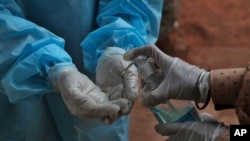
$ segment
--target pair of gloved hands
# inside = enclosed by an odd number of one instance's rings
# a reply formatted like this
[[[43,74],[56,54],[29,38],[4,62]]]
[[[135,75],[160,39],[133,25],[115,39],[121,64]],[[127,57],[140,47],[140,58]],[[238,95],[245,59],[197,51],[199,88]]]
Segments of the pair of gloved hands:
[[[96,85],[85,75],[79,72],[73,64],[69,63],[65,63],[57,64],[53,66],[49,74],[49,78],[54,88],[58,90],[61,94],[63,100],[70,112],[77,117],[81,118],[94,119],[98,119],[102,120],[106,124],[111,124],[115,120],[123,115],[128,115],[130,112],[137,97],[138,93],[138,89],[137,85],[138,79],[137,77],[138,75],[135,67],[132,67],[122,75],[124,69],[130,62],[123,59],[123,53],[126,51],[117,47],[110,47],[105,50],[103,54],[99,59],[97,64],[96,75]]]
[[[135,67],[130,68],[122,76],[124,70],[129,63],[123,60],[121,53],[115,53],[114,48],[112,47],[107,49],[99,60],[96,72],[96,86],[87,76],[77,71],[73,64],[56,64],[51,70],[50,75],[50,79],[55,88],[59,90],[65,103],[72,114],[81,118],[102,119],[106,123],[111,123],[117,118],[123,115],[129,114],[133,106],[133,103],[137,96],[137,75]],[[189,64],[178,58],[174,58],[167,55],[162,52],[155,46],[146,46],[128,51],[124,56],[124,60],[132,60],[141,55],[151,57],[165,75],[164,79],[160,85],[155,89],[153,90],[145,86],[142,92],[143,105],[149,107],[154,106],[168,99],[194,100],[198,97],[200,102],[204,102],[207,96],[206,92],[201,93],[204,84],[209,87],[209,72],[204,73],[202,81],[201,89],[196,86],[196,82],[203,70],[195,66]],[[226,126],[213,119],[213,122],[209,121],[180,123],[160,125],[156,125],[156,131],[161,134],[170,136],[169,140],[204,140],[206,141],[213,140],[222,132],[228,130]]]
[[[197,66],[191,65],[184,61],[178,58],[169,56],[163,52],[157,47],[153,45],[149,45],[133,49],[129,51],[124,54],[124,59],[129,61],[135,59],[140,56],[147,56],[159,67],[160,71],[164,74],[164,78],[159,86],[153,90],[146,84],[143,89],[141,93],[142,99],[142,104],[147,107],[151,107],[161,103],[169,99],[187,100],[191,100],[204,103],[208,98],[209,81],[209,77],[210,73],[199,68]],[[156,125],[155,129],[158,133],[162,135],[169,136],[168,141],[213,141],[217,140],[221,133],[229,132],[228,127],[221,123],[211,116],[207,116],[207,114],[201,116],[202,121],[179,123],[169,123]]]

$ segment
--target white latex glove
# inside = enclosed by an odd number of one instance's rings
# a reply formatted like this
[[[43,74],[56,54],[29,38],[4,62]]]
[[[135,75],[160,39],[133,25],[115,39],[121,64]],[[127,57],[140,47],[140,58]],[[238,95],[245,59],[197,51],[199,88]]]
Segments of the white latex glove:
[[[196,66],[188,64],[188,63],[178,58],[169,56],[163,52],[157,47],[153,45],[149,45],[147,46],[139,47],[126,52],[124,55],[124,60],[132,60],[139,56],[145,56],[149,57],[154,60],[155,63],[160,69],[164,75],[164,79],[161,83],[156,89],[152,90],[146,86],[143,88],[142,95],[142,101],[143,105],[149,107],[154,106],[163,102],[168,99],[190,100],[194,100],[198,97],[199,102],[205,102],[207,97],[207,93],[209,86],[209,72],[205,72],[202,78],[202,82],[205,84],[206,92],[200,94],[200,91],[196,84],[200,75],[204,71]]]
[[[51,70],[49,76],[53,86],[60,92],[65,104],[71,113],[77,117],[81,118],[94,119],[102,119],[111,117],[115,116],[119,113],[121,109],[126,109],[126,105],[130,105],[130,101],[121,98],[119,99],[109,101],[107,98],[107,95],[86,76],[78,71],[73,65],[67,64],[56,64]]]
[[[159,124],[155,126],[155,131],[164,136],[168,136],[170,137],[166,140],[169,141],[214,141],[223,133],[228,132],[229,134],[229,127],[217,121],[214,117],[210,116],[206,113],[201,115],[202,120],[204,121],[189,122],[181,123],[173,123]]]
[[[113,100],[121,98],[125,98],[129,100],[132,104],[131,105],[127,105],[127,109],[123,109],[121,113],[116,117],[114,118],[117,118],[123,115],[128,115],[132,109],[134,101],[135,101],[138,95],[138,75],[135,67],[134,66],[129,68],[128,70],[124,72],[124,70],[130,62],[123,59],[123,55],[125,51],[121,48],[115,47],[108,47],[104,52],[100,58],[99,58],[96,70],[96,84],[108,95],[108,99]],[[115,119],[112,119],[108,120],[107,118],[105,122],[111,122]]]

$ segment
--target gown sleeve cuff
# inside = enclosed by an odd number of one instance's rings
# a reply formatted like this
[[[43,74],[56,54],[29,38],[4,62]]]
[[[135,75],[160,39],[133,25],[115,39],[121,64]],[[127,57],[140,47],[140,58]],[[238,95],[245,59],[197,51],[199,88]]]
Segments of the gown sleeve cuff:
[[[70,70],[72,69],[77,70],[76,66],[74,64],[66,62],[67,63],[59,63],[54,65],[49,72],[49,79],[53,89],[57,90],[58,92],[57,83],[57,79],[60,74],[64,71],[66,70]]]

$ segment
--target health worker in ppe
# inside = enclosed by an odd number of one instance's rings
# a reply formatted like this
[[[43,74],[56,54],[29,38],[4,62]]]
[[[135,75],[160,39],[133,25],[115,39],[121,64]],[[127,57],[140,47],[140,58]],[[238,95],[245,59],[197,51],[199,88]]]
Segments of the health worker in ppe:
[[[159,29],[163,0],[0,0],[0,119],[0,140],[9,141],[76,141],[80,140],[89,141],[124,141],[129,140],[129,113],[137,96],[137,73],[134,67],[122,74],[124,67],[130,62],[123,60],[123,56],[124,52],[136,47],[148,44],[152,44],[156,42]]]
[[[164,53],[156,45],[148,45],[138,48],[132,49],[124,54],[124,59],[129,60],[133,60],[139,56],[147,56],[149,61],[154,62],[159,68],[159,72],[164,73],[164,78],[158,87],[152,90],[146,84],[141,92],[142,100],[142,104],[147,107],[151,107],[159,104],[169,99],[194,101],[197,109],[204,109],[211,99],[213,102],[215,110],[235,109],[238,119],[240,124],[246,125],[250,125],[250,100],[249,93],[250,89],[249,85],[250,75],[250,64],[247,64],[246,67],[238,68],[214,69],[209,71],[199,68],[198,66],[192,65],[176,57],[172,57]],[[155,126],[155,130],[160,134],[169,137],[167,141],[229,141],[229,127],[222,122],[217,121],[215,118],[207,113],[201,113],[201,121],[196,121],[180,123],[171,123],[159,124]]]

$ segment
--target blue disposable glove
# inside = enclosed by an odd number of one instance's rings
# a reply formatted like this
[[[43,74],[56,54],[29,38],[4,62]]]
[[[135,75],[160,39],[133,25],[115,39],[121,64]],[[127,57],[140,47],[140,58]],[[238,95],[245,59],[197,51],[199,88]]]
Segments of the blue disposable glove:
[[[97,86],[85,75],[81,73],[75,68],[73,64],[67,63],[63,63],[61,64],[57,64],[50,70],[49,77],[51,82],[55,89],[59,90],[64,101],[64,102],[71,113],[77,117],[81,118],[94,119],[98,119],[102,120],[106,118],[115,117],[124,109],[128,109],[126,107],[131,105],[130,101],[126,99],[118,98],[114,100],[109,100],[107,95]]]
[[[124,98],[128,100],[132,103],[135,101],[138,95],[138,75],[135,67],[134,66],[129,68],[128,70],[124,72],[124,70],[130,62],[123,59],[123,55],[125,51],[124,49],[116,47],[108,47],[104,52],[100,58],[99,58],[96,70],[96,84],[108,95],[108,99],[113,100],[119,99],[120,98]],[[128,115],[133,107],[133,103],[132,105],[128,105],[126,111],[125,109],[119,114],[117,118],[123,115]],[[107,122],[111,122],[115,119],[111,119],[108,121],[104,121]]]

